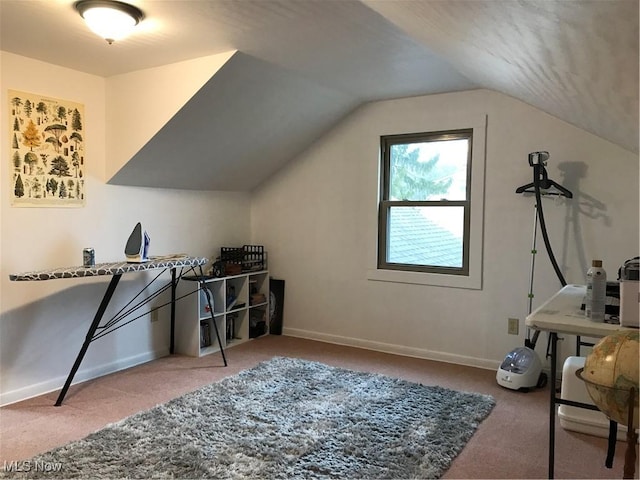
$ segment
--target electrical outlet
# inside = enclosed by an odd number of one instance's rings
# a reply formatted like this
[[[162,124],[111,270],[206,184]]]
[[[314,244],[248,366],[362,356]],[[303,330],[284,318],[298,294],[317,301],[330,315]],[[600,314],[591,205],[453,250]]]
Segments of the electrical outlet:
[[[153,310],[151,313],[150,317],[151,323],[157,322],[159,319],[158,314],[158,310]]]
[[[508,334],[513,335],[518,335],[519,333],[519,319],[517,318],[508,318]]]

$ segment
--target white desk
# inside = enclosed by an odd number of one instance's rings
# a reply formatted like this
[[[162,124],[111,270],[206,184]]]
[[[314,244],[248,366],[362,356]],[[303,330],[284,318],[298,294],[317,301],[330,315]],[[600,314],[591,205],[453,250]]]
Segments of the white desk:
[[[525,323],[531,328],[537,330],[591,337],[598,338],[606,336],[620,330],[631,330],[633,329],[615,324],[592,322],[585,317],[584,311],[580,309],[586,293],[586,286],[578,285],[567,285],[528,316]]]
[[[600,338],[621,330],[635,330],[615,324],[593,322],[587,319],[581,307],[586,293],[586,287],[581,285],[566,285],[546,302],[530,314],[526,319],[525,324],[531,329],[549,332],[551,348],[550,397],[549,426],[549,478],[553,478],[554,472],[555,427],[556,405],[564,404],[582,408],[598,409],[594,406],[561,399],[556,396],[557,346],[558,334],[567,334]],[[610,449],[607,462],[611,461],[612,448],[610,438]],[[612,422],[611,428],[617,428],[616,423]]]

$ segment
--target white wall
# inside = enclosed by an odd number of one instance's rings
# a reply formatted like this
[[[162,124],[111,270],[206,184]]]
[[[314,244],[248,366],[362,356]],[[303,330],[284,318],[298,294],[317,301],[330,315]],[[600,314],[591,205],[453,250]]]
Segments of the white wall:
[[[217,255],[220,246],[244,244],[249,236],[250,199],[247,193],[185,191],[112,186],[104,183],[106,164],[106,79],[0,51],[2,101],[0,131],[9,132],[7,89],[13,89],[83,103],[85,108],[84,133],[87,151],[86,204],[85,208],[14,208],[10,206],[10,156],[4,142],[1,152],[0,253],[0,403],[7,403],[58,388],[62,385],[79,349],[108,282],[109,278],[36,282],[9,282],[9,274],[49,268],[82,264],[82,248],[95,247],[97,262],[122,260],[124,245],[136,222],[141,221],[151,236],[151,255],[183,253],[211,258]],[[76,378],[81,380],[164,355],[168,352],[168,312],[161,312],[161,321],[153,324],[145,317],[92,344]],[[115,307],[140,289],[150,274],[133,274],[123,277],[112,303]]]
[[[623,261],[638,254],[638,158],[633,154],[505,95],[485,90],[472,91],[378,102],[363,106],[257,190],[252,199],[252,236],[267,246],[272,276],[286,280],[283,333],[495,369],[508,351],[524,342],[524,319],[528,311],[528,301],[534,198],[515,194],[516,188],[532,181],[533,172],[526,159],[529,152],[547,149],[551,155],[548,167],[549,177],[573,191],[574,198],[568,201],[544,199],[544,213],[555,254],[568,283],[584,283],[586,270],[592,258],[601,258],[612,278]],[[371,281],[367,280],[367,270],[375,267],[379,151],[379,135],[427,131],[435,119],[465,116],[487,115],[483,272],[483,289],[474,290]],[[534,308],[561,287],[538,235]],[[520,318],[520,336],[507,335],[507,317]],[[573,351],[574,339],[567,336],[564,351]],[[544,353],[546,340],[542,334],[537,350]]]

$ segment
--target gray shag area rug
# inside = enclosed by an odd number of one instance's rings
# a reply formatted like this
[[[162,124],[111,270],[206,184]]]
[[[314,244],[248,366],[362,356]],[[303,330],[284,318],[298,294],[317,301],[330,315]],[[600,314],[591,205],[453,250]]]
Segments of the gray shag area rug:
[[[276,357],[255,367],[110,425],[80,440],[30,459],[30,471],[0,473],[0,477],[17,478],[258,478],[262,479],[361,478],[439,478],[472,436],[479,424],[491,411],[495,403],[491,396],[423,385],[375,374],[352,371],[300,359]]]

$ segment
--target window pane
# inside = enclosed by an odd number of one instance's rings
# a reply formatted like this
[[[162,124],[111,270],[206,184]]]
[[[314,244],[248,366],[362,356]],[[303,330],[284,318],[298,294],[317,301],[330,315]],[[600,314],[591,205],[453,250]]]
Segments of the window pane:
[[[463,247],[464,207],[459,206],[451,207],[437,206],[439,207],[393,207],[389,208],[388,227],[387,262],[414,265],[463,268]]]
[[[467,200],[467,170],[469,139],[456,139],[454,140],[443,140],[414,143],[392,144],[390,150],[390,163],[389,167],[390,181],[389,200],[412,200],[417,201],[446,199],[451,200]]]

